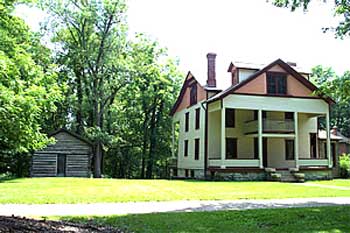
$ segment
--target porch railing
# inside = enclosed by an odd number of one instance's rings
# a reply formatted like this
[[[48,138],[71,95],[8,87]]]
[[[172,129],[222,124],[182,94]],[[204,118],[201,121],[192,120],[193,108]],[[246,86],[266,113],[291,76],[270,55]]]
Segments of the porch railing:
[[[263,132],[274,132],[281,133],[279,132],[285,133],[289,133],[294,132],[294,121],[292,120],[277,120],[267,119],[263,119]],[[249,133],[257,133],[258,131],[258,123],[259,122],[256,120],[245,122],[244,133],[248,134]]]
[[[299,166],[309,167],[312,166],[328,166],[328,159],[311,159],[299,158]]]
[[[224,160],[224,165],[227,167],[259,167],[260,164],[258,159],[231,159],[229,160]],[[210,159],[209,162],[209,166],[211,166],[218,167],[222,165],[220,159]]]

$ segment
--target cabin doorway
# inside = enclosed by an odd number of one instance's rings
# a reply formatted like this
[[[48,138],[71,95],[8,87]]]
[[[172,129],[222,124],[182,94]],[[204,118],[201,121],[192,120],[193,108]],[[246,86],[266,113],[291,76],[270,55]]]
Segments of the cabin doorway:
[[[57,176],[60,177],[64,177],[66,174],[66,155],[59,154],[58,156],[57,154]]]

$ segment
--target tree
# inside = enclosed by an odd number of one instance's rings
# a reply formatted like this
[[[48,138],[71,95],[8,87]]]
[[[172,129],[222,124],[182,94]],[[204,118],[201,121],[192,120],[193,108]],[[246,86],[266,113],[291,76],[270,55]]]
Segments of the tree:
[[[20,170],[15,168],[18,164],[16,158],[25,156],[28,152],[45,146],[49,141],[42,129],[41,125],[56,109],[55,103],[61,100],[61,89],[57,84],[57,76],[55,72],[55,68],[50,61],[50,55],[49,50],[40,44],[38,36],[31,32],[26,24],[20,19],[12,14],[14,7],[14,1],[0,0],[0,35],[1,39],[0,48],[0,149],[0,172],[12,171],[15,172]],[[48,55],[48,59],[37,55],[40,53]]]
[[[316,66],[318,67],[313,68],[312,77],[317,86],[321,87],[320,88],[319,92],[332,98],[336,103],[331,108],[331,124],[338,127],[339,129],[345,136],[350,137],[350,118],[349,120],[350,112],[350,72],[348,71],[340,76],[336,75],[334,71],[330,68],[325,68],[321,66]]]
[[[119,90],[125,86],[129,81],[129,77],[123,62],[127,51],[126,29],[125,18],[126,4],[121,0],[105,0],[75,1],[71,0],[57,1],[42,0],[40,3],[41,8],[47,11],[51,17],[50,22],[52,23],[49,27],[54,36],[53,41],[58,44],[57,56],[57,61],[61,66],[60,68],[68,75],[71,89],[70,93],[75,94],[75,100],[70,113],[75,119],[76,125],[72,125],[80,135],[84,133],[94,141],[95,148],[94,159],[94,177],[101,177],[101,167],[103,151],[103,144],[107,143],[105,140],[109,137],[104,124],[106,116]]]
[[[350,5],[349,0],[334,0],[334,12],[335,16],[339,16],[342,18],[339,24],[336,28],[325,27],[323,31],[333,30],[335,31],[335,35],[338,37],[342,38],[350,35]],[[285,7],[289,8],[293,11],[294,11],[298,8],[302,7],[305,12],[308,8],[311,1],[312,0],[274,0],[273,2],[275,6],[281,7]]]

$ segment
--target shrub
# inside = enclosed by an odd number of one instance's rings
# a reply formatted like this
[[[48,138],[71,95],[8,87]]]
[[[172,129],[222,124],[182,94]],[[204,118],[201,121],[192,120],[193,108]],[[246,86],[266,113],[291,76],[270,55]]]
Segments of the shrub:
[[[340,173],[341,177],[346,178],[348,178],[350,175],[350,154],[342,154],[339,158],[340,169]]]

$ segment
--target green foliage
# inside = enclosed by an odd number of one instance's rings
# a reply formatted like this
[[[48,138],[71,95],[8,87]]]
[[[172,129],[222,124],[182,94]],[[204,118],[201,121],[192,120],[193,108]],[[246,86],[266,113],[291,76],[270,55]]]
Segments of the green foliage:
[[[0,0],[0,36],[1,40],[0,47],[0,149],[0,173],[5,172],[9,170],[16,173],[17,169],[11,169],[17,166],[16,162],[22,161],[22,159],[12,159],[25,157],[25,154],[31,151],[45,146],[49,141],[45,134],[43,134],[41,124],[48,118],[50,114],[56,111],[55,101],[61,101],[61,89],[57,84],[55,68],[49,61],[36,56],[39,51],[49,51],[40,44],[37,35],[33,34],[22,20],[12,15],[14,1],[8,1]]]
[[[331,125],[339,127],[339,129],[345,136],[350,137],[350,81],[350,72],[348,71],[341,76],[336,75],[334,71],[330,68],[325,68],[321,66],[316,66],[318,67],[313,68],[311,78],[320,89],[318,94],[325,95],[331,97],[336,103],[331,106]]]
[[[333,28],[331,27],[327,27],[323,28],[324,32],[329,31],[329,30],[334,31],[335,35],[340,38],[342,38],[346,36],[350,36],[350,4],[349,0],[334,0],[334,15],[341,19],[337,27]],[[311,1],[312,0],[273,0],[273,4],[276,6],[290,8],[292,12],[299,8],[302,7],[305,12],[308,8]]]
[[[339,157],[340,171],[340,173],[341,177],[346,178],[350,177],[350,154],[344,154]]]
[[[180,85],[178,79],[180,75],[177,69],[177,65],[156,42],[141,34],[136,36],[135,40],[131,41],[127,38],[126,5],[123,0],[56,1],[40,0],[38,5],[50,14],[50,19],[45,27],[53,36],[53,42],[58,45],[55,58],[64,77],[68,87],[66,98],[61,109],[67,113],[61,115],[60,119],[65,115],[71,117],[65,121],[71,129],[89,138],[95,144],[94,169],[94,177],[101,177],[102,167],[107,175],[114,177],[153,177],[166,176],[167,160],[170,156],[171,132],[171,120],[168,114],[175,99]]]

